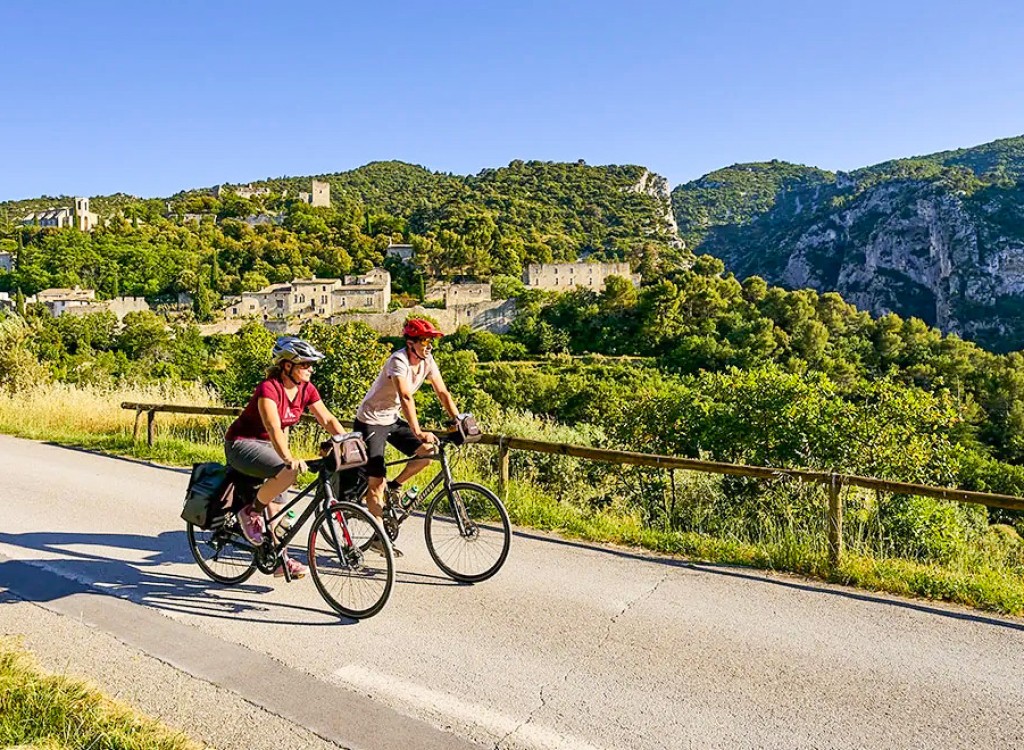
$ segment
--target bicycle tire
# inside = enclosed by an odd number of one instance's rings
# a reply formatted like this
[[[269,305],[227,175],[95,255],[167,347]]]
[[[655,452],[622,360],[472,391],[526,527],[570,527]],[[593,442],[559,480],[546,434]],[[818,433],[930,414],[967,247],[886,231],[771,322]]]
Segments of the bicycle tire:
[[[508,556],[511,540],[511,527],[506,509],[496,495],[485,487],[474,483],[454,483],[448,488],[442,488],[430,502],[425,515],[424,532],[427,549],[435,563],[446,575],[460,582],[476,583],[489,579],[500,570]],[[472,528],[468,534],[463,534],[455,520],[453,496],[457,496],[467,511]],[[475,560],[485,566],[472,565]]]
[[[336,502],[319,511],[315,517],[308,537],[307,548],[310,573],[321,596],[335,612],[354,619],[364,619],[379,613],[389,599],[395,580],[395,566],[391,547],[379,523],[364,507],[347,502]],[[360,544],[372,540],[374,536],[383,540],[383,554],[361,551]],[[358,605],[341,598],[351,593]]]
[[[212,560],[222,568],[212,568],[211,560],[204,557],[201,550],[205,547],[215,548],[215,534],[225,532],[199,528],[186,521],[186,529],[190,550],[196,562],[202,571],[215,582],[227,585],[239,584],[251,577],[256,570],[255,552],[235,545],[228,538],[225,544],[217,548]],[[238,554],[234,562],[221,561],[218,559],[222,551],[229,548]],[[230,575],[225,572],[232,569],[238,571]]]

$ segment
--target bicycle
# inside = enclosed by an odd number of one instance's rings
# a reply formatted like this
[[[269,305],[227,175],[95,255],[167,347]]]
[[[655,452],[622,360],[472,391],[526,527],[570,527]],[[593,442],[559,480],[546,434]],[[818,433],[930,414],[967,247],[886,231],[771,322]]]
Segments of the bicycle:
[[[394,559],[390,543],[384,544],[369,558],[366,553],[369,543],[384,536],[382,527],[367,509],[357,504],[337,500],[331,481],[332,477],[355,469],[339,469],[327,457],[306,462],[317,478],[271,516],[269,508],[264,510],[265,533],[263,544],[253,545],[243,535],[235,513],[253,500],[262,481],[229,470],[230,481],[234,482],[234,498],[230,508],[225,509],[204,529],[186,522],[189,545],[196,562],[206,575],[218,583],[230,585],[243,583],[257,570],[269,575],[282,563],[286,581],[292,580],[283,556],[307,520],[315,516],[307,540],[309,571],[320,594],[335,612],[356,619],[363,619],[378,614],[388,601],[395,579]],[[276,538],[272,525],[311,493],[313,499],[280,538]],[[327,448],[332,441],[326,441],[321,448]]]
[[[437,453],[426,456],[417,456],[390,462],[385,466],[394,466],[425,458],[440,461],[441,470],[416,497],[405,500],[386,491],[382,520],[383,529],[392,542],[398,539],[401,524],[412,514],[417,504],[427,507],[424,516],[424,531],[426,546],[434,562],[446,575],[459,582],[476,583],[489,579],[499,571],[508,556],[511,539],[510,521],[504,505],[492,491],[476,483],[454,481],[446,451],[447,447],[460,441],[459,432],[438,435]],[[365,468],[361,468],[348,475],[353,480],[347,487],[342,486],[338,494],[351,502],[364,504],[368,484]]]

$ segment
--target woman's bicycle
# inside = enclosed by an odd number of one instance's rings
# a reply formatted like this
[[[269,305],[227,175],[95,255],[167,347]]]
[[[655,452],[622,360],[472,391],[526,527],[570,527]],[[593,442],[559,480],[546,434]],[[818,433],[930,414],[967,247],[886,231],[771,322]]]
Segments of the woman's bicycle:
[[[270,575],[284,559],[289,546],[309,518],[314,517],[306,543],[310,573],[321,596],[337,613],[357,619],[373,616],[384,607],[391,593],[395,576],[394,559],[390,543],[382,544],[379,552],[367,555],[369,543],[384,536],[380,523],[361,505],[337,500],[331,481],[332,477],[356,471],[337,467],[336,461],[325,458],[307,462],[308,468],[316,473],[316,479],[272,516],[268,508],[264,512],[266,533],[262,545],[253,545],[243,536],[235,512],[253,500],[261,481],[228,471],[234,485],[234,498],[230,508],[221,512],[204,529],[186,522],[189,545],[198,566],[214,581],[229,585],[244,582],[257,570]],[[313,499],[283,534],[277,538],[271,526],[312,493]],[[288,566],[283,564],[285,579],[291,581]],[[326,441],[322,447],[327,449],[332,441]]]
[[[401,525],[413,512],[417,504],[424,508],[424,533],[427,549],[436,565],[448,576],[460,582],[475,583],[487,580],[498,572],[508,556],[511,538],[510,521],[505,507],[496,495],[484,486],[474,483],[454,481],[447,453],[448,446],[459,443],[461,438],[458,432],[438,436],[437,453],[389,462],[388,467],[426,458],[440,462],[440,471],[416,497],[397,497],[386,491],[382,522],[384,530],[392,542],[398,538]],[[343,476],[339,475],[340,485],[339,496],[352,503],[365,503],[367,476],[364,469],[360,468]]]

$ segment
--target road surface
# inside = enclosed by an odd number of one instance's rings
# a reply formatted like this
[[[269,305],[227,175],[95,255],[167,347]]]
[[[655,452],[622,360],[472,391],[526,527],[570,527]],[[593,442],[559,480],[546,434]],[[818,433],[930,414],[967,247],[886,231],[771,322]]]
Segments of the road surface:
[[[3,523],[0,533],[0,632],[19,632],[60,617],[87,624],[92,638],[107,638],[174,675],[225,695],[270,718],[311,732],[320,742],[348,747],[482,747],[529,750],[541,748],[943,748],[1024,748],[1024,622],[921,601],[911,601],[739,568],[695,564],[614,548],[599,548],[519,529],[506,567],[493,580],[474,586],[457,585],[432,566],[415,517],[403,528],[396,589],[382,614],[357,624],[330,614],[309,578],[291,583],[258,574],[241,586],[225,589],[205,579],[192,561],[178,515],[188,473],[0,435]],[[215,745],[219,735],[198,725],[182,727]],[[45,642],[46,632],[35,632],[33,643]]]

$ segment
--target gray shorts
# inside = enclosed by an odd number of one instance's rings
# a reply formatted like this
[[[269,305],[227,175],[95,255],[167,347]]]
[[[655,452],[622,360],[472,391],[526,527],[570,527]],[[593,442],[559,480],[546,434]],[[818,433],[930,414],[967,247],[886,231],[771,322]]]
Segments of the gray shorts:
[[[268,479],[277,475],[286,465],[269,441],[254,439],[239,439],[225,443],[225,453],[227,464],[244,475],[261,479]]]

